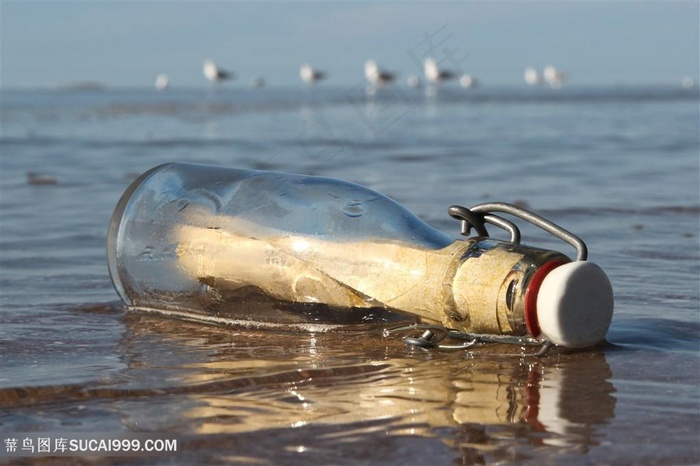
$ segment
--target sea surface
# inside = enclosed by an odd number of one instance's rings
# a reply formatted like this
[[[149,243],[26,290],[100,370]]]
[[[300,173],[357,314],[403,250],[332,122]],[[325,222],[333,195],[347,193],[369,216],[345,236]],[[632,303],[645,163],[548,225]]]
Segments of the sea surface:
[[[587,464],[691,465],[700,463],[700,122],[698,88],[652,87],[479,88],[470,90],[447,86],[435,93],[399,87],[368,93],[361,83],[354,87],[273,88],[253,89],[236,86],[157,92],[151,89],[59,90],[2,90],[0,178],[0,409],[1,454],[6,454],[5,438],[74,433],[158,433],[180,439],[176,454],[136,457],[13,458],[15,462],[122,464],[412,465],[417,464]],[[591,259],[608,273],[615,291],[615,313],[606,344],[584,351],[552,350],[546,357],[520,357],[521,348],[493,345],[458,351],[413,348],[381,328],[320,333],[224,328],[126,311],[112,286],[106,266],[105,241],[110,216],[121,194],[139,173],[170,160],[327,176],[360,183],[394,198],[431,225],[458,238],[460,223],[447,216],[448,205],[502,201],[522,204],[584,238]],[[575,254],[571,247],[537,229],[523,226],[523,243]]]

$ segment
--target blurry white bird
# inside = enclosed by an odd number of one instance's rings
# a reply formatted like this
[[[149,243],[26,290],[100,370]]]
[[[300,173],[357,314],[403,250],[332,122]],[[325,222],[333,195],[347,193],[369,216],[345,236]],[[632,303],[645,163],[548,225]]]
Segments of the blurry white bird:
[[[264,87],[266,82],[265,81],[264,77],[260,76],[256,76],[251,79],[251,85],[256,88],[260,88]]]
[[[365,63],[365,68],[364,70],[366,79],[374,86],[382,86],[390,84],[391,82],[395,80],[395,74],[379,68],[378,64],[373,60],[367,60]]]
[[[407,78],[407,84],[410,86],[408,87],[417,88],[421,86],[421,81],[419,77],[414,75],[412,75]]]
[[[456,74],[449,70],[440,70],[435,59],[431,57],[424,60],[424,71],[425,77],[429,82],[434,83],[441,83],[441,82],[456,78]]]
[[[536,69],[532,67],[527,67],[524,72],[524,79],[528,85],[537,85],[541,84],[542,80],[540,75]]]
[[[466,74],[465,74],[461,76],[459,81],[460,85],[464,88],[473,88],[477,86],[478,85],[478,81],[470,75]]]
[[[205,59],[203,66],[203,73],[206,78],[210,81],[214,83],[221,81],[229,80],[234,78],[234,74],[226,70],[219,68],[212,59]]]
[[[167,74],[159,74],[156,79],[155,84],[156,89],[159,91],[163,91],[169,88],[169,78]]]
[[[543,73],[544,80],[553,88],[560,88],[564,82],[567,78],[566,74],[558,70],[552,65],[549,65],[544,68]]]
[[[300,68],[299,74],[301,79],[308,84],[313,84],[319,81],[326,79],[326,73],[322,71],[314,69],[314,68],[307,64],[303,64]]]

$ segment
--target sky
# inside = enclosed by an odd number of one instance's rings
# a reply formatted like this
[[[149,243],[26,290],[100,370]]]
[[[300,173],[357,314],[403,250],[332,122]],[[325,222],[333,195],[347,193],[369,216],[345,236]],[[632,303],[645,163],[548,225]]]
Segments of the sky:
[[[208,87],[201,70],[204,58],[213,58],[219,66],[237,73],[237,80],[229,86],[248,86],[253,76],[263,76],[269,85],[300,85],[298,67],[304,62],[329,72],[329,83],[352,86],[363,81],[363,63],[374,58],[382,67],[399,73],[403,77],[421,73],[421,60],[432,54],[442,65],[474,76],[484,85],[523,84],[523,70],[528,66],[542,67],[551,64],[569,74],[571,84],[676,84],[689,75],[697,84],[700,71],[700,2],[540,2],[528,1],[496,2],[382,2],[284,3],[83,1],[79,2],[1,1],[0,10],[2,55],[0,87],[5,88],[52,86],[94,81],[110,87],[129,86],[152,86],[158,73],[168,73],[172,87]]]

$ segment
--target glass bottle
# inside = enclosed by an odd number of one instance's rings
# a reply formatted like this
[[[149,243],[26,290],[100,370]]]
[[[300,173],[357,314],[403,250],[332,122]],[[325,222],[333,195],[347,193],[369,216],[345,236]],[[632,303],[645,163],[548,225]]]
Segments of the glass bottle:
[[[109,228],[107,250],[110,275],[118,294],[129,307],[215,322],[267,326],[320,328],[348,322],[362,323],[386,311],[388,316],[406,314],[464,332],[542,337],[561,345],[575,347],[592,345],[604,339],[612,314],[612,290],[605,274],[593,263],[572,260],[562,253],[481,236],[456,240],[424,223],[399,204],[381,194],[355,184],[327,178],[171,162],[149,170],[132,183],[118,203]]]

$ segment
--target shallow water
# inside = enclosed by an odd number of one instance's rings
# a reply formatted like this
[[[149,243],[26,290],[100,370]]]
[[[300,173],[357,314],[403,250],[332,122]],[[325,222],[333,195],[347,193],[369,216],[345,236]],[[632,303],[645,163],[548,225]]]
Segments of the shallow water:
[[[669,88],[567,88],[556,91],[517,89],[444,90],[433,98],[414,90],[390,89],[368,98],[361,89],[318,88],[313,90],[285,89],[152,92],[146,89],[93,92],[3,91],[0,205],[0,285],[2,312],[0,367],[0,429],[4,432],[155,432],[177,434],[182,442],[178,455],[136,458],[142,463],[361,464],[697,464],[700,460],[700,149],[698,91]],[[385,335],[380,327],[316,334],[228,329],[126,312],[109,282],[104,251],[107,224],[119,196],[138,173],[170,160],[324,175],[361,183],[395,198],[431,225],[456,236],[460,225],[445,213],[448,205],[500,201],[523,203],[584,238],[592,259],[607,271],[615,288],[616,310],[606,345],[582,352],[553,351],[545,358],[508,357],[520,348],[483,347],[470,352],[426,351],[405,347],[398,335]],[[523,228],[524,242],[573,254],[569,247],[532,228]]]

